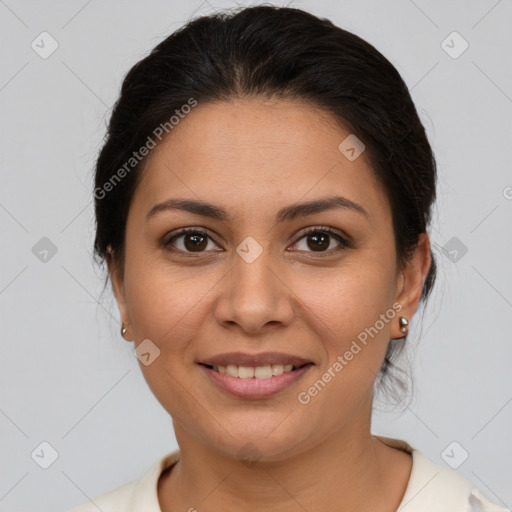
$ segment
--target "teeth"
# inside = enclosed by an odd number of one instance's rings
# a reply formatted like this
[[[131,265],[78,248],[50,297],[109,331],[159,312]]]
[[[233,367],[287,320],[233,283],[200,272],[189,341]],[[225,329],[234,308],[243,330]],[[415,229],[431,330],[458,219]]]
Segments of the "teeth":
[[[255,369],[251,367],[238,366],[238,377],[244,379],[253,378],[255,374]]]
[[[272,376],[272,367],[269,365],[265,366],[257,367],[254,370],[254,376],[257,378],[264,379],[271,378]]]
[[[226,368],[226,374],[233,377],[238,377],[239,375],[239,370],[237,366],[233,365],[228,365]]]
[[[262,379],[267,379],[273,376],[278,376],[286,372],[292,371],[294,365],[284,365],[275,364],[256,367],[251,367],[231,365],[223,366],[214,366],[213,368],[220,373],[230,375],[228,376],[237,377],[243,379],[253,378]]]

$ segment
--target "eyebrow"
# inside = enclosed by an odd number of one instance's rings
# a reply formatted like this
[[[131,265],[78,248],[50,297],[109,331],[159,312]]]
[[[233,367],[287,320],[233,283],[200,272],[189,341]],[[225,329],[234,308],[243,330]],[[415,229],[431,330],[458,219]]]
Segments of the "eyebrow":
[[[276,222],[290,221],[300,217],[309,215],[337,208],[341,208],[353,211],[361,214],[369,218],[368,212],[359,204],[341,196],[328,196],[330,197],[321,198],[306,202],[300,202],[292,204],[281,209],[276,215]],[[202,216],[225,222],[233,220],[225,209],[204,201],[187,199],[172,198],[156,204],[147,213],[146,220],[162,212],[172,210],[182,210],[193,214]]]

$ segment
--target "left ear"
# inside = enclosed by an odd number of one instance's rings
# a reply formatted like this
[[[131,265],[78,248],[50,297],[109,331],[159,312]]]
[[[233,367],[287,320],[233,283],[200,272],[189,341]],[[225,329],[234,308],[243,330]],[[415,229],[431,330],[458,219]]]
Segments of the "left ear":
[[[418,307],[421,296],[424,283],[431,265],[431,254],[429,237],[427,233],[420,233],[418,242],[410,257],[398,274],[397,285],[395,297],[395,301],[402,305],[399,315],[404,317],[409,321],[416,311]],[[401,333],[398,321],[393,323],[391,338],[402,338],[403,334]]]

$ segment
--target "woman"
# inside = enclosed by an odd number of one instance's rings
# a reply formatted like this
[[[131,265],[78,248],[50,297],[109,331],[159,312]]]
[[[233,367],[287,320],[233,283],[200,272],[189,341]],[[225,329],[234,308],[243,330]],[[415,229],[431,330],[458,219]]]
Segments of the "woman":
[[[430,511],[501,511],[465,478],[431,461],[404,441],[370,434],[373,392],[390,386],[395,359],[407,337],[409,323],[422,299],[426,301],[435,279],[435,265],[427,232],[435,196],[436,172],[434,156],[406,86],[391,63],[361,38],[298,9],[261,6],[196,19],[161,43],[126,76],[96,168],[96,255],[106,262],[121,316],[123,338],[133,342],[148,386],[172,417],[179,450],[161,458],[147,475],[77,508],[76,512],[130,510],[134,512],[315,510]]]

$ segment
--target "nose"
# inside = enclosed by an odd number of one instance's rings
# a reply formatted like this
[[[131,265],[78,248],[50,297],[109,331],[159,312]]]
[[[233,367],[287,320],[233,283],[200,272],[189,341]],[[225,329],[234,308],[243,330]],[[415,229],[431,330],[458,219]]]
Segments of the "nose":
[[[262,254],[250,263],[237,255],[235,256],[233,267],[224,280],[221,289],[215,308],[215,318],[222,327],[237,326],[246,333],[251,334],[265,333],[272,329],[282,327],[290,324],[294,316],[293,295],[289,285],[283,275],[278,270],[276,262],[273,265],[268,250],[264,250]]]

